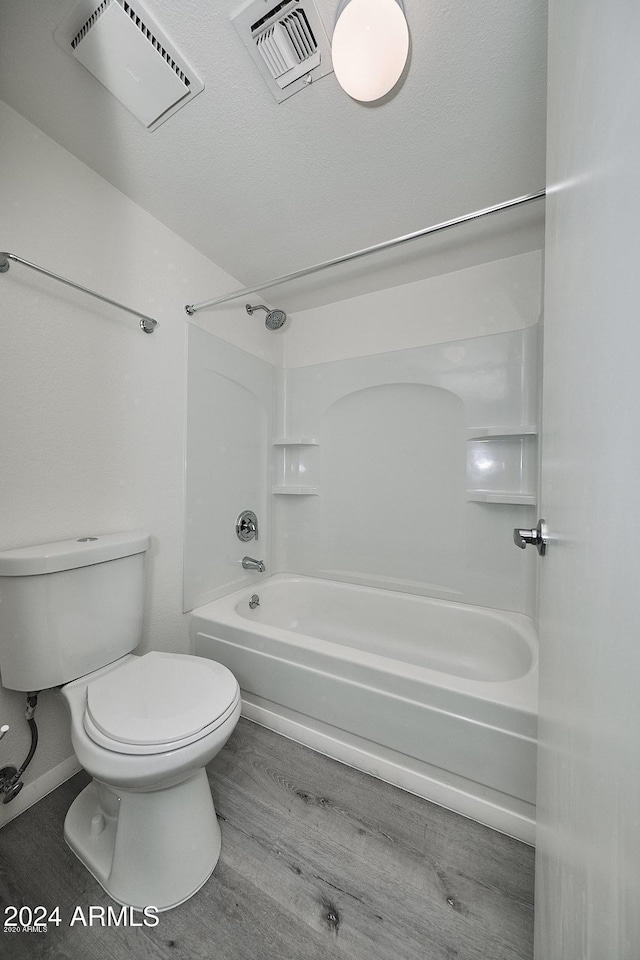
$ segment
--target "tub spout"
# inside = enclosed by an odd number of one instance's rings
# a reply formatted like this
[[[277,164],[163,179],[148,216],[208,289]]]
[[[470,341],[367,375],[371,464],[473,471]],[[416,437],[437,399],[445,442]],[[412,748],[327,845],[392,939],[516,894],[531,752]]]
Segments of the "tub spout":
[[[264,562],[261,560],[256,560],[250,557],[246,556],[242,560],[242,567],[247,570],[254,570],[260,573],[264,573],[266,568]]]

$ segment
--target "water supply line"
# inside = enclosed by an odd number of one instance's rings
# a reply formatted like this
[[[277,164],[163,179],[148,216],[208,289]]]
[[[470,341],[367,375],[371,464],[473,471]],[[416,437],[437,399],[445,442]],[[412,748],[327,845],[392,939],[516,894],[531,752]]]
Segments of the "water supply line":
[[[5,794],[1,803],[6,804],[12,801],[22,789],[24,785],[22,778],[34,755],[38,744],[38,730],[34,715],[37,704],[38,692],[28,692],[27,697],[27,705],[25,711],[25,716],[29,725],[31,734],[31,744],[27,756],[19,768],[9,765],[0,769],[0,793]],[[7,724],[1,728],[3,737],[10,729]]]

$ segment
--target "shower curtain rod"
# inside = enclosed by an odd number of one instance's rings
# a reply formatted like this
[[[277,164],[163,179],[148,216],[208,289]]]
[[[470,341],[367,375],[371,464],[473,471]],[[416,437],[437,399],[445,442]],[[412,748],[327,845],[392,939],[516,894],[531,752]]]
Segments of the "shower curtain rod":
[[[250,295],[284,283],[311,275],[326,269],[395,247],[407,242],[439,232],[454,226],[463,224],[500,211],[536,200],[544,198],[547,192],[543,190],[536,193],[526,195],[455,218],[345,255],[257,284],[243,288],[229,294],[203,302],[185,305],[185,311],[190,317],[198,311]]]
[[[91,290],[13,254],[5,251],[0,253],[0,273],[6,273],[9,269],[9,261],[14,261],[82,292],[138,317],[141,329],[147,334],[151,334],[158,325],[156,320],[140,312]]]

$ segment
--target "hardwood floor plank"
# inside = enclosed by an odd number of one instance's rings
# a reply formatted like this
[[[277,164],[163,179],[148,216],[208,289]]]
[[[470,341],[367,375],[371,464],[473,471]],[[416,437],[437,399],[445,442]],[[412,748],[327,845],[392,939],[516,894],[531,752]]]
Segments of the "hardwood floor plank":
[[[385,888],[386,881],[401,885],[414,911],[447,930],[455,913],[462,938],[475,922],[478,930],[471,940],[490,939],[495,957],[527,957],[531,955],[533,868],[533,851],[527,846],[426,802],[309,751],[296,743],[282,744],[282,737],[256,728],[245,733],[237,766],[252,765],[252,773],[245,775],[268,800],[269,811],[287,810],[292,848],[296,849],[296,835],[302,838],[297,850],[309,847],[308,855],[332,864],[334,871],[350,867],[349,860],[358,859],[362,873],[376,877],[385,901],[393,894]],[[250,832],[257,825],[253,814],[242,820],[242,807],[234,805],[234,784],[225,782],[222,792],[230,817],[237,828]],[[333,837],[332,845],[327,849],[326,837]],[[472,945],[464,948],[474,956]],[[248,748],[255,737],[254,751]]]
[[[331,803],[337,814],[341,811],[336,797],[347,796],[344,815],[351,818],[356,810],[362,828],[386,837],[410,850],[419,850],[439,862],[448,863],[452,872],[467,873],[471,864],[479,864],[482,881],[515,900],[531,903],[534,857],[530,847],[458,815],[368,776],[350,767],[334,762],[292,741],[286,748],[280,745],[281,737],[254,724],[254,730],[243,731],[241,749],[243,756],[237,758],[236,765],[244,765],[251,757],[251,747],[256,737],[255,757],[258,767],[278,760],[286,749],[288,777],[297,784],[292,793],[306,793],[308,805],[324,808]],[[272,798],[271,785],[277,785],[279,775],[275,774],[262,788],[266,796]]]

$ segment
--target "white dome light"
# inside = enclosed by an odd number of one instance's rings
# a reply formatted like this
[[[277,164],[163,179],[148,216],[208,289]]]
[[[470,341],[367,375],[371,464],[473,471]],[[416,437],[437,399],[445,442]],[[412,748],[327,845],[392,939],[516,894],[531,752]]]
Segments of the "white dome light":
[[[387,94],[397,83],[405,67],[409,49],[409,34],[407,22],[399,0],[348,0],[339,11],[332,39],[332,57],[335,74],[340,85],[348,95],[357,100],[367,102],[378,100]]]

